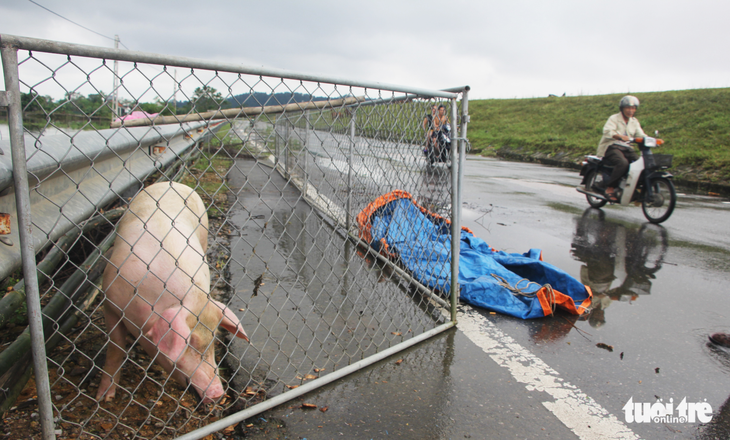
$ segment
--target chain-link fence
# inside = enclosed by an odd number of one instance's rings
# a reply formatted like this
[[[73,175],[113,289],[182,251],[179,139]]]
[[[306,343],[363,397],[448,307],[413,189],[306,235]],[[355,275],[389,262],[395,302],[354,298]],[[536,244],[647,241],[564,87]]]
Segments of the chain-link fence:
[[[21,437],[43,433],[44,438],[201,438],[213,432],[246,431],[245,419],[341,377],[453,326],[455,300],[420,283],[402,264],[374,251],[360,236],[356,216],[384,194],[397,190],[409,193],[419,207],[451,222],[454,233],[458,232],[459,161],[467,119],[465,90],[434,91],[367,83],[1,35],[6,92],[0,95],[0,108],[7,108],[7,121],[0,121],[0,283],[6,294],[0,302],[0,390],[5,431]],[[435,118],[451,122],[453,150],[441,155]]]

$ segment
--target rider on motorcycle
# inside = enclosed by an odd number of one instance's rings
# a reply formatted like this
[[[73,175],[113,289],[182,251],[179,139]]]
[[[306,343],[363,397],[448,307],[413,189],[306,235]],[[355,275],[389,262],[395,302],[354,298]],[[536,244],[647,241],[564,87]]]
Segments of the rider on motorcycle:
[[[609,200],[617,203],[616,187],[629,168],[629,164],[639,158],[629,143],[633,138],[646,136],[641,127],[639,122],[634,116],[640,104],[636,97],[627,94],[620,101],[619,106],[620,112],[609,117],[603,129],[603,135],[597,149],[597,155],[602,156],[605,164],[613,167],[613,171],[608,181],[604,183],[604,187],[594,187],[593,189],[604,193]]]
[[[438,113],[435,117],[433,121],[433,135],[432,144],[435,148],[437,156],[441,154],[441,150],[442,146],[443,146],[439,140],[439,136],[441,136],[445,125],[449,123],[449,120],[445,113],[446,109],[444,105],[438,105]]]

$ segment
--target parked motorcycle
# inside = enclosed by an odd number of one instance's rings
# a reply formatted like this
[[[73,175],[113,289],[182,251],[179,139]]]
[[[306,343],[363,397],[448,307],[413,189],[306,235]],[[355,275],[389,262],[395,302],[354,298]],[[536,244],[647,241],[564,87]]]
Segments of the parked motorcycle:
[[[651,148],[664,144],[662,140],[648,137],[631,139],[631,143],[637,143],[642,156],[636,161],[630,164],[628,174],[622,178],[616,191],[619,205],[627,205],[633,202],[642,204],[644,216],[652,223],[660,223],[668,219],[675,208],[677,196],[672,180],[672,175],[664,169],[671,167],[672,155],[654,155]],[[588,203],[595,208],[601,208],[607,203],[614,203],[598,190],[609,178],[613,168],[605,164],[600,156],[587,155],[582,163],[582,168],[580,174],[583,178],[581,185],[575,189],[586,195]]]
[[[451,128],[449,123],[445,123],[438,131],[435,139],[436,145],[435,147],[433,140],[429,141],[427,146],[423,151],[428,160],[429,164],[432,165],[437,162],[447,163],[450,157],[451,143]]]

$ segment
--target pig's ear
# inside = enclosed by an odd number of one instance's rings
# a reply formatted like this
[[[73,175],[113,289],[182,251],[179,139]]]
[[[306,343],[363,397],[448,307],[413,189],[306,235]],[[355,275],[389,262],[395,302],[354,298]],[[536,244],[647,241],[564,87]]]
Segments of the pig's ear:
[[[250,342],[248,337],[243,327],[238,318],[232,310],[221,303],[217,301],[213,301],[220,309],[222,313],[221,320],[219,326],[227,330],[235,336],[243,339]]]
[[[191,331],[186,322],[186,318],[189,312],[182,308],[173,308],[164,310],[151,329],[144,335],[149,339],[157,346],[159,350],[174,362],[180,358],[188,345],[188,341]]]

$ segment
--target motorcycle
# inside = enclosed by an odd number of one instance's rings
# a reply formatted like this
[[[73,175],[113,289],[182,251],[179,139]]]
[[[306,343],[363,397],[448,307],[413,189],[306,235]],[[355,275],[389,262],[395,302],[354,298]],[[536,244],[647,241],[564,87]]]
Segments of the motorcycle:
[[[429,139],[427,146],[423,151],[430,165],[432,165],[437,162],[447,163],[450,157],[451,143],[451,128],[449,123],[445,123],[437,133],[435,140],[438,147],[434,147],[434,139]]]
[[[587,200],[591,207],[600,208],[609,203],[616,203],[622,205],[628,205],[633,202],[642,205],[643,213],[649,222],[657,224],[667,220],[674,210],[677,198],[675,188],[672,182],[673,176],[664,169],[671,167],[671,155],[654,155],[651,149],[663,144],[663,140],[648,137],[631,139],[630,142],[638,145],[641,155],[638,160],[630,164],[628,174],[622,178],[616,191],[618,202],[611,201],[596,188],[600,188],[609,178],[613,168],[605,164],[600,156],[589,155],[585,156],[580,173],[583,178],[581,185],[575,189],[586,195]]]

